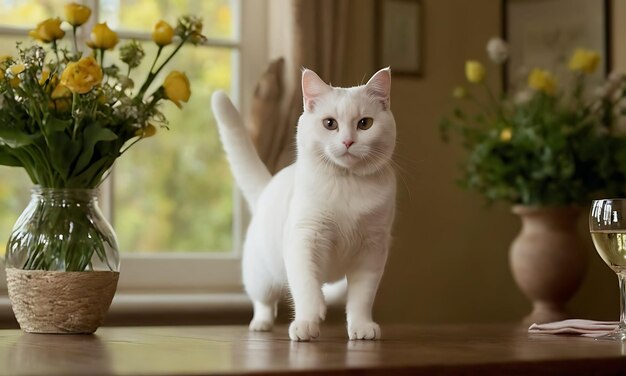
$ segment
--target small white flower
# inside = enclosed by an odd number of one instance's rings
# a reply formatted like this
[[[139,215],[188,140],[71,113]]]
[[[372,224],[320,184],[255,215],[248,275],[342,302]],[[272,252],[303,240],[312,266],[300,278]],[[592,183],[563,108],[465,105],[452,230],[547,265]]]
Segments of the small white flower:
[[[489,40],[486,47],[486,50],[490,59],[497,64],[501,64],[507,60],[509,56],[509,50],[508,46],[506,42],[500,38],[494,37]]]
[[[596,87],[593,91],[593,96],[596,98],[602,99],[606,98],[609,94],[609,89],[608,85],[604,84],[605,85],[600,85]]]
[[[624,77],[625,76],[621,73],[617,71],[613,71],[608,75],[607,80],[608,81],[612,83],[618,83],[622,81]]]
[[[608,76],[604,85],[606,89],[605,98],[611,98],[615,96],[615,95],[621,87],[623,83],[624,75],[618,72],[614,71]]]
[[[601,101],[596,101],[592,103],[590,107],[590,110],[595,113],[595,112],[600,111],[603,105]]]
[[[526,88],[526,89],[521,90],[516,93],[513,100],[515,104],[520,105],[527,103],[531,100],[534,94],[534,91],[530,89]]]

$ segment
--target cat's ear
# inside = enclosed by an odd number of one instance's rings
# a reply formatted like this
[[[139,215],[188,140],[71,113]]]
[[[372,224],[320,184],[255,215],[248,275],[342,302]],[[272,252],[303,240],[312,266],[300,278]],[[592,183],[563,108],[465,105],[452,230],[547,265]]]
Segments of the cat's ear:
[[[304,69],[302,73],[302,87],[303,99],[305,111],[312,111],[315,105],[316,100],[321,96],[327,93],[333,89],[328,85],[313,71],[308,69]]]
[[[387,109],[390,107],[391,74],[391,71],[389,67],[380,70],[373,75],[370,79],[365,86],[366,90],[369,95],[382,103],[384,108]]]

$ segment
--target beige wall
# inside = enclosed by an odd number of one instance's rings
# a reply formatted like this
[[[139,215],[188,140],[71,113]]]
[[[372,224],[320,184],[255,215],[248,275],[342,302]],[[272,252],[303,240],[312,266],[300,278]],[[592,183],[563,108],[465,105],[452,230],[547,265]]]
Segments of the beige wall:
[[[626,73],[626,1],[622,0],[612,0],[611,5],[611,9],[612,15],[611,19],[613,28],[612,33],[612,44],[613,60],[612,62],[613,68]]]
[[[463,153],[459,147],[440,143],[437,125],[440,116],[450,109],[449,95],[451,88],[464,81],[463,71],[464,61],[469,58],[485,60],[484,45],[489,38],[500,34],[500,0],[424,0],[424,73],[423,78],[393,77],[392,106],[398,125],[397,161],[401,165],[397,217],[395,229],[395,242],[376,305],[376,317],[383,322],[460,322],[513,321],[523,316],[531,307],[513,283],[508,266],[508,246],[520,227],[518,219],[512,215],[506,205],[496,205],[488,210],[480,196],[461,190],[454,183]],[[590,264],[589,272],[583,287],[571,304],[572,314],[582,317],[617,319],[618,296],[615,278],[595,254],[586,231],[586,218],[581,218],[581,234],[587,247]],[[351,59],[346,67],[346,81],[355,84],[374,70],[372,44],[374,33],[370,20],[374,18],[373,1],[358,1],[355,7],[350,48]],[[499,74],[492,72],[489,83],[499,88]]]

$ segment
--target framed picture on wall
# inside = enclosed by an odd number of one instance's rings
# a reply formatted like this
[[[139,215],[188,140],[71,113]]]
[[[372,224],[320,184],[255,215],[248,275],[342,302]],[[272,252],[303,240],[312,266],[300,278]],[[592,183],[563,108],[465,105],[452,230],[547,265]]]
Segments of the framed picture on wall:
[[[376,64],[378,68],[390,66],[394,74],[419,76],[423,73],[422,52],[422,29],[423,5],[421,0],[378,0],[376,10]]]
[[[503,0],[503,34],[510,47],[510,58],[505,71],[504,83],[508,88],[523,80],[534,67],[551,70],[560,79],[565,81],[567,62],[576,48],[583,48],[596,51],[600,54],[602,61],[601,67],[592,75],[591,80],[599,82],[605,77],[609,69],[610,58],[609,43],[609,0]]]

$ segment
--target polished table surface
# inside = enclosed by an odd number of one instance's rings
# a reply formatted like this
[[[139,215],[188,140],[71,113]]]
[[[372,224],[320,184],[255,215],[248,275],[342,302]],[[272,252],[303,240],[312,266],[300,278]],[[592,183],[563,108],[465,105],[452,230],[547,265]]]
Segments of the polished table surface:
[[[243,326],[163,327],[101,327],[95,335],[46,335],[26,334],[16,330],[0,330],[0,375],[216,375],[249,374],[259,375],[282,374],[315,375],[321,374],[344,375],[473,375],[525,375],[529,374],[572,375],[626,374],[626,344],[571,336],[529,335],[522,327],[511,325],[431,325],[427,326],[383,326],[383,340],[377,342],[365,341],[348,341],[342,327],[322,327],[322,336],[316,341],[308,343],[294,343],[287,340],[287,327],[278,327],[271,333],[250,333]]]

